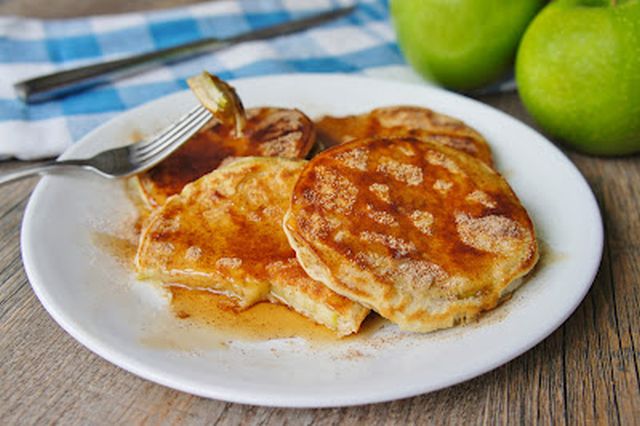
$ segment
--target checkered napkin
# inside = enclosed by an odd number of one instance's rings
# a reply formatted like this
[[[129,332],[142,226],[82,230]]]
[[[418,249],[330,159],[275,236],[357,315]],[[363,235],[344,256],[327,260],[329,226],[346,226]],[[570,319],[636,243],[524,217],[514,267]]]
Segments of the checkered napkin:
[[[57,70],[167,47],[207,37],[225,37],[351,4],[356,0],[242,0],[238,1],[219,1],[168,10],[65,20],[38,20],[15,17],[0,17],[0,158],[32,159],[55,156],[92,129],[120,112],[176,91],[186,89],[185,79],[206,69],[227,79],[270,74],[298,72],[355,72],[404,63],[395,41],[388,17],[387,0],[359,0],[356,12],[343,18],[304,32],[265,41],[249,42],[212,54],[157,68],[138,75],[61,99],[34,105],[27,105],[18,100],[13,89],[13,82]]]

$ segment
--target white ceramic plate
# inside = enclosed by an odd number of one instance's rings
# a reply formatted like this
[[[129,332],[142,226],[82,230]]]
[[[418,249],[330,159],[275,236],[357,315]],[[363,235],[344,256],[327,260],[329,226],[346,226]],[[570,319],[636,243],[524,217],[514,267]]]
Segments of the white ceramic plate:
[[[378,106],[398,104],[422,105],[462,119],[485,135],[493,150],[498,168],[507,178],[530,213],[546,251],[541,266],[511,300],[473,325],[422,335],[401,332],[389,325],[367,338],[329,346],[311,346],[299,339],[231,343],[227,348],[206,345],[213,330],[187,327],[169,314],[166,301],[150,284],[137,282],[132,273],[94,241],[95,231],[113,232],[136,212],[121,183],[86,174],[44,177],[35,190],[25,213],[22,231],[22,252],[27,275],[40,301],[56,321],[78,341],[107,360],[139,376],[182,391],[226,401],[273,406],[306,407],[340,406],[385,401],[433,391],[475,377],[511,360],[541,341],[566,320],[583,298],[595,277],[601,257],[603,232],[597,203],[583,177],[561,152],[539,134],[514,119],[481,103],[439,89],[350,76],[324,74],[279,76],[233,81],[246,106],[273,105],[299,108],[313,117],[326,113],[337,115],[362,112]],[[196,102],[191,93],[185,92],[163,98],[124,114],[98,128],[66,152],[64,158],[84,156],[131,140],[132,134],[150,134],[169,124]]]

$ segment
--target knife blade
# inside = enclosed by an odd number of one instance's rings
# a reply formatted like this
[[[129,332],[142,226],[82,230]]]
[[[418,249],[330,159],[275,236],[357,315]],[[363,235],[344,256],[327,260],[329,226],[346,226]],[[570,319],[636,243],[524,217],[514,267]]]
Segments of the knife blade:
[[[15,83],[14,88],[19,98],[28,103],[34,103],[64,96],[84,90],[106,82],[136,74],[157,65],[175,62],[206,53],[212,53],[244,42],[262,40],[292,34],[346,16],[354,10],[356,6],[351,6],[320,13],[276,25],[247,32],[223,39],[213,38],[207,38],[184,44],[155,51],[113,60],[88,65],[56,72]]]

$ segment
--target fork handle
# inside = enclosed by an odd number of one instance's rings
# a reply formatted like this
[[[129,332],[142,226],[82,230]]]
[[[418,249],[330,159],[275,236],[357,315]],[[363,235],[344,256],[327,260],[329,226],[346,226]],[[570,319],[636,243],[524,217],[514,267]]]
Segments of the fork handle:
[[[86,162],[82,160],[64,160],[60,161],[55,160],[20,168],[0,175],[0,185],[32,176],[38,174],[49,173],[54,171],[71,167],[85,166]]]

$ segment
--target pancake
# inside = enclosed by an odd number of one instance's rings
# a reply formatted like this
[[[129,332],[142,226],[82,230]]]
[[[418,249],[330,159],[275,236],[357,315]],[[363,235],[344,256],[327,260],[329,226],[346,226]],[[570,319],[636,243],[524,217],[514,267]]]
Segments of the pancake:
[[[392,106],[375,109],[368,113],[343,117],[325,116],[316,122],[318,137],[323,145],[328,148],[352,140],[373,137],[396,137],[409,136],[424,139],[463,151],[483,161],[488,165],[492,166],[492,158],[490,149],[484,138],[475,130],[459,120],[433,111],[429,109],[415,106]]]
[[[508,184],[496,171],[477,159],[449,147],[413,138],[355,140],[324,151],[308,162],[295,186],[290,207],[285,217],[284,228],[302,266],[311,277],[323,283],[336,292],[373,309],[404,329],[422,332],[448,327],[473,319],[482,312],[494,308],[521,280],[537,261],[538,253],[533,223]]]
[[[370,310],[359,304],[345,297],[338,294],[321,283],[313,279],[304,271],[292,252],[292,258],[287,261],[277,261],[266,266],[271,278],[271,288],[269,300],[278,303],[282,303],[314,321],[327,327],[340,336],[345,336],[357,332]],[[283,231],[282,238],[286,238]]]
[[[367,309],[337,294],[310,278],[299,265],[282,229],[282,223],[293,187],[305,163],[301,160],[250,157],[236,160],[185,186],[181,194],[170,197],[163,206],[152,213],[141,236],[136,259],[136,267],[140,278],[159,281],[163,283],[224,294],[235,301],[240,308],[246,308],[257,302],[269,299],[284,303],[299,312],[343,335],[356,332],[367,313]]]
[[[276,156],[293,159],[304,158],[315,143],[315,130],[312,122],[304,113],[295,109],[269,108],[249,108],[246,113],[246,122],[242,137],[237,137],[235,123],[225,124],[213,119],[210,125],[196,134],[193,138],[162,162],[150,170],[135,177],[142,197],[150,207],[156,207],[163,204],[169,196],[179,193],[186,184],[193,181],[217,168],[226,158],[240,156]]]

